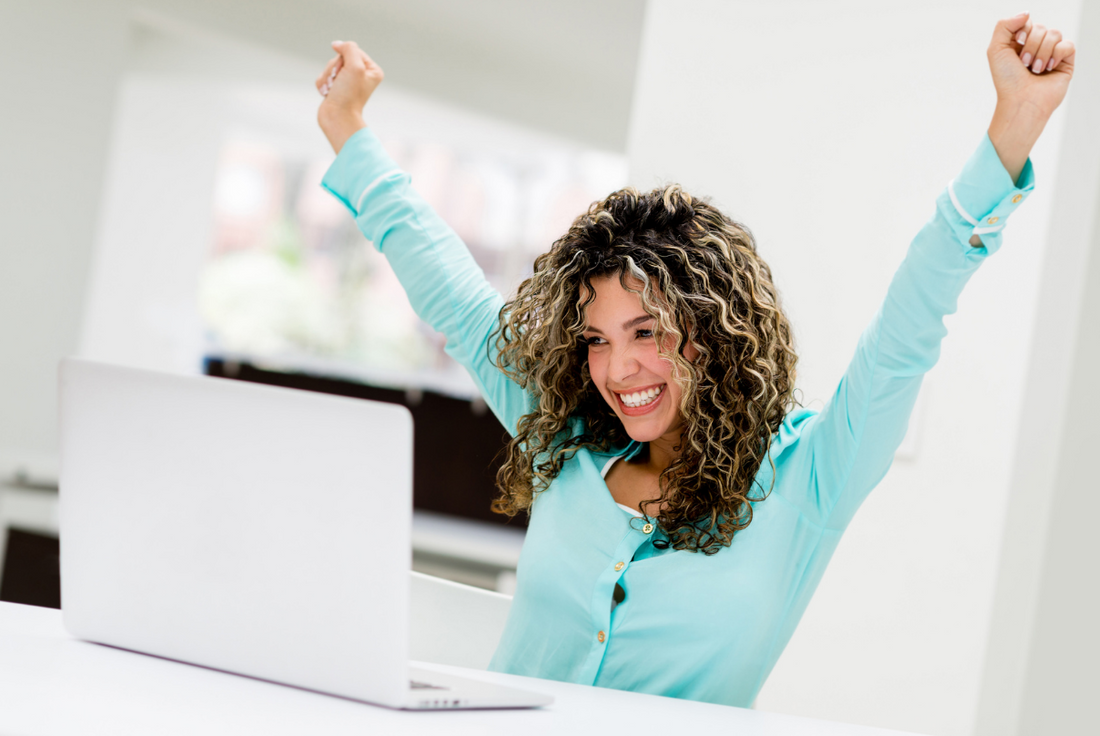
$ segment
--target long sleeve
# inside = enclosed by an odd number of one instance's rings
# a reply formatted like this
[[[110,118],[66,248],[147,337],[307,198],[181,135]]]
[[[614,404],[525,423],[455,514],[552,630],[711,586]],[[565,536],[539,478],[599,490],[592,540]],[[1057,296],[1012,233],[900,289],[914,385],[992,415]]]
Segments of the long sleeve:
[[[985,258],[1000,248],[1005,221],[1035,186],[1030,160],[1016,184],[1012,183],[987,135],[956,179],[951,182],[937,200],[935,214],[915,237],[887,292],[883,305],[859,340],[856,353],[832,397],[818,415],[795,414],[781,433],[781,447],[784,432],[801,435],[787,467],[798,466],[799,475],[808,478],[808,497],[796,500],[818,523],[833,529],[843,529],[867,494],[883,478],[904,435],[924,375],[936,363],[945,332],[944,317],[955,312],[961,290]],[[984,244],[976,248],[968,243],[977,234]]]
[[[365,127],[348,139],[321,184],[352,212],[360,230],[389,261],[418,315],[446,337],[446,351],[468,370],[492,411],[511,433],[519,418],[530,410],[528,394],[501,372],[493,363],[492,335],[505,300],[489,284],[463,242],[411,187],[409,176],[398,168],[373,133]]]

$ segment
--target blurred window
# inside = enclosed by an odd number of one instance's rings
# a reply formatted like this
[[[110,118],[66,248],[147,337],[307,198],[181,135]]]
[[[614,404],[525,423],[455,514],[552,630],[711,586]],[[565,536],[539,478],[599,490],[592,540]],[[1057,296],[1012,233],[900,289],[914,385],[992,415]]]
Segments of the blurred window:
[[[215,183],[213,242],[201,280],[199,301],[210,353],[333,374],[349,373],[382,385],[417,386],[473,396],[474,385],[443,351],[443,339],[417,318],[384,258],[364,239],[346,209],[319,186],[330,160],[310,160],[251,136],[228,138],[222,149]],[[412,178],[414,187],[466,243],[493,286],[508,296],[531,271],[533,259],[565,232],[573,218],[626,182],[626,164],[624,156],[564,146],[497,150],[429,140],[383,138],[389,153]]]

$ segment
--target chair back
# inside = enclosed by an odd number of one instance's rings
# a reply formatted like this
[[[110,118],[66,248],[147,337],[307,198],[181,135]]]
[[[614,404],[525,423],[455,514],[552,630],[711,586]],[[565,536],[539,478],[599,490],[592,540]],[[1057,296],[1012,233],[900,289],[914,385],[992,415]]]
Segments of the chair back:
[[[512,601],[510,596],[412,571],[411,575],[410,598],[410,625],[411,639],[410,658],[414,660],[486,670],[500,640]]]

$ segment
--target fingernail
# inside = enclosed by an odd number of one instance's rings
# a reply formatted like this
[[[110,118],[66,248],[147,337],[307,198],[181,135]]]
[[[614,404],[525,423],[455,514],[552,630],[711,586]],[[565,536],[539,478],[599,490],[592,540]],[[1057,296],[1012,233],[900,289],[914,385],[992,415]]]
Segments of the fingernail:
[[[1016,39],[1016,43],[1022,46],[1026,41],[1027,36],[1024,31],[1020,31],[1017,35]]]
[[[1052,57],[1048,63],[1048,64],[1045,70],[1050,71],[1054,68],[1055,64],[1055,59]]]
[[[1021,58],[1021,60],[1025,67],[1029,67],[1032,57],[1031,52],[1025,52]]]
[[[1034,73],[1038,74],[1044,70],[1044,65],[1041,59],[1036,59],[1032,69]]]
[[[338,40],[334,40],[332,43],[335,45],[344,43],[343,42],[343,41]]]

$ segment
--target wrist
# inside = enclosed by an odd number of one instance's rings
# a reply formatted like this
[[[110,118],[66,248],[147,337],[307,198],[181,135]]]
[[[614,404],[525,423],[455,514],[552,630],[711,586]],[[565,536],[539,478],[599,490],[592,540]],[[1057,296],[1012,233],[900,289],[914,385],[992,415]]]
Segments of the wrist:
[[[994,114],[994,118],[1012,122],[1013,127],[1017,128],[1021,133],[1031,133],[1036,139],[1041,132],[1050,116],[1049,112],[1045,111],[1033,101],[1010,96],[998,96]]]
[[[351,136],[367,125],[361,114],[352,112],[327,110],[323,105],[318,114],[318,122],[335,153],[339,154],[343,146]]]
[[[989,137],[1013,183],[1017,181],[1030,154],[1031,149],[1042,133],[1049,116],[1032,103],[1008,98],[999,98],[988,132]]]

